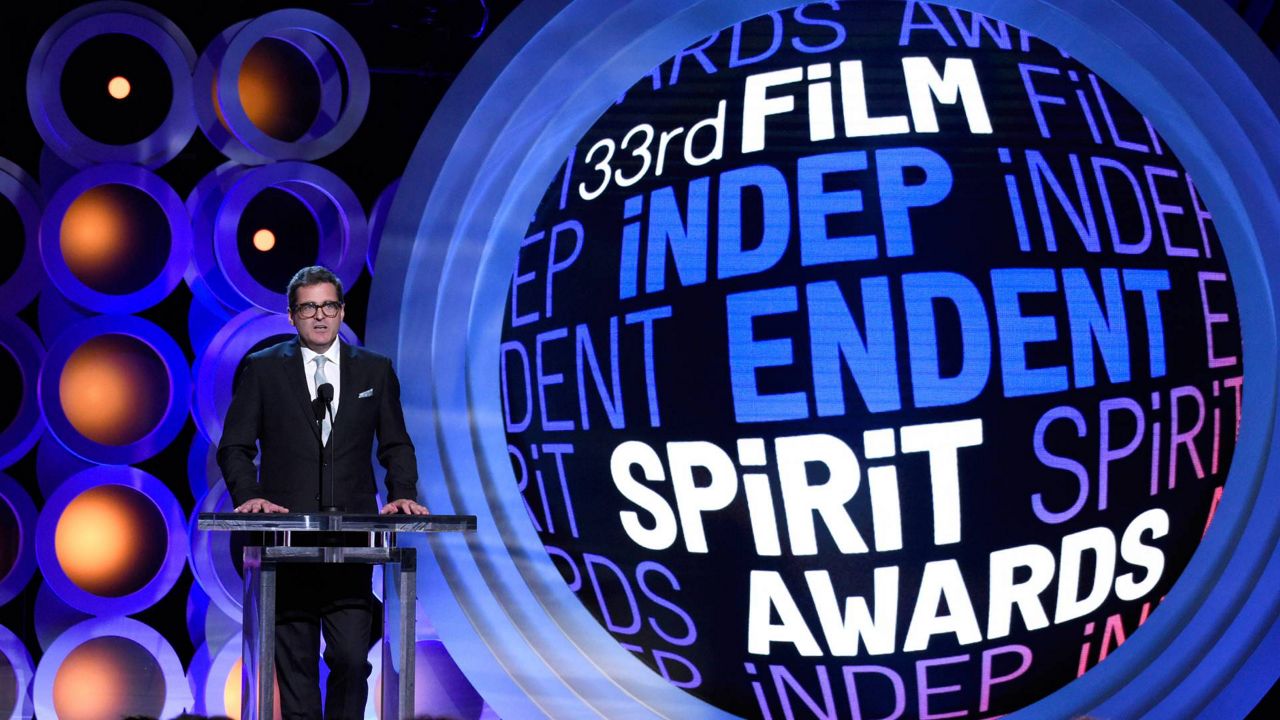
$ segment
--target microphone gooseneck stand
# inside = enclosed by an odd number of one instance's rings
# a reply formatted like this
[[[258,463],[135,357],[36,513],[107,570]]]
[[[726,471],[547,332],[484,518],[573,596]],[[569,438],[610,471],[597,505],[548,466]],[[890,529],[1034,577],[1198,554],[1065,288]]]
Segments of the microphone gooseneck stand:
[[[339,512],[343,509],[336,504],[336,500],[334,496],[334,481],[336,473],[335,452],[335,425],[336,425],[331,403],[329,403],[327,398],[325,403],[330,421],[330,434],[328,442],[329,452],[329,460],[328,491],[329,504],[321,506],[322,511],[327,512]],[[328,395],[331,397],[332,393],[331,387]]]
[[[338,512],[339,508],[335,505],[333,495],[333,475],[336,470],[334,464],[333,431],[334,419],[331,402],[333,398],[333,386],[329,383],[324,383],[317,387],[317,396],[313,404],[313,411],[315,415],[317,424],[319,445],[317,499],[321,512]],[[330,469],[327,495],[325,491],[325,455],[324,451],[325,441],[323,434],[323,421],[327,412],[330,421],[329,454],[329,463]]]

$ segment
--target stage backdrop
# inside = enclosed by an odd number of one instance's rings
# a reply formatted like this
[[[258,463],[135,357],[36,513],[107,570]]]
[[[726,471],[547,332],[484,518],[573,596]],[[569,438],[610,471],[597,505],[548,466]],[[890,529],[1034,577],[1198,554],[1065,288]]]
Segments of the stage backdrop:
[[[739,716],[906,717],[1005,714],[1048,694],[1091,668],[1135,631],[1173,585],[1202,537],[1227,477],[1240,417],[1243,370],[1235,295],[1212,218],[1191,179],[1153,125],[1086,66],[1019,28],[967,12],[915,3],[812,4],[740,22],[684,50],[639,79],[576,143],[567,168],[548,188],[524,237],[505,313],[499,379],[512,468],[540,537],[572,590],[614,637],[674,684]]]
[[[1241,667],[1276,614],[1270,591],[1256,580],[1273,547],[1276,523],[1252,509],[1277,489],[1272,464],[1275,331],[1264,241],[1276,223],[1271,154],[1238,154],[1276,113],[1251,91],[1275,62],[1248,54],[1220,77],[1195,50],[1230,24],[1167,3],[1138,18],[1112,2],[1016,9],[992,3],[626,3],[581,2],[525,5],[468,70],[470,82],[432,120],[393,205],[387,238],[396,261],[374,286],[372,340],[395,345],[407,373],[427,384],[407,392],[411,415],[448,490],[429,499],[487,519],[476,542],[435,545],[452,612],[443,630],[499,711],[553,716],[651,711],[674,717],[988,717],[1027,707],[1028,716],[1188,717],[1239,695],[1200,661],[1216,653],[1220,668]],[[1202,84],[1231,99],[1226,108],[1206,102]],[[1234,625],[1251,592],[1262,604]]]

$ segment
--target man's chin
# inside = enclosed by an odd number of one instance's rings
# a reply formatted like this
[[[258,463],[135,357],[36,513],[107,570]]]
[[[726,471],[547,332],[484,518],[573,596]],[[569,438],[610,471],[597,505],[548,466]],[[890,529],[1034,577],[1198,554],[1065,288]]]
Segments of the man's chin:
[[[322,337],[312,336],[302,338],[304,342],[310,348],[319,352],[328,348],[336,339],[336,334],[333,336],[326,336]]]

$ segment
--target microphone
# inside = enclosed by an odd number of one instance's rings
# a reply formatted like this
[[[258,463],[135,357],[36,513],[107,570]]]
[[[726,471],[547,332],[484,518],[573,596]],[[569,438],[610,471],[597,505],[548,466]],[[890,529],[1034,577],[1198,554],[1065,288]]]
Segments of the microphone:
[[[317,399],[323,401],[326,407],[333,399],[333,394],[334,390],[332,384],[328,383],[324,383],[317,387]]]

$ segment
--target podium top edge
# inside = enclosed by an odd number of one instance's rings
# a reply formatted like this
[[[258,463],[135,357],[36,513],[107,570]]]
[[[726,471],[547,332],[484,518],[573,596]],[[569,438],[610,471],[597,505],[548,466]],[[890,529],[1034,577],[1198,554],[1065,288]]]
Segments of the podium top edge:
[[[197,517],[197,528],[201,530],[219,530],[331,532],[336,531],[359,532],[469,532],[477,530],[477,518],[473,515],[450,515],[356,514],[325,512],[288,513],[200,513]]]

